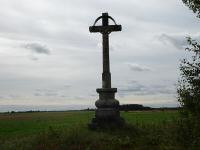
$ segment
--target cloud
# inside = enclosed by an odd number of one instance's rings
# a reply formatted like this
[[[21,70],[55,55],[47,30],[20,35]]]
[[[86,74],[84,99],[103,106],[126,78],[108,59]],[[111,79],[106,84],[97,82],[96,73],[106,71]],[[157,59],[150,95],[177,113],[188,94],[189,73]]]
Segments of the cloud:
[[[34,96],[44,96],[40,93],[34,93]]]
[[[1,96],[0,94],[0,99],[5,99],[5,96]]]
[[[182,49],[181,50],[185,49],[188,45],[186,37],[192,36],[191,37],[194,39],[198,40],[200,39],[200,35],[198,34],[191,35],[185,34],[168,34],[164,33],[160,35],[159,34],[158,38],[160,41],[167,45],[167,44],[171,44],[172,45],[178,49]]]
[[[187,42],[185,36],[181,35],[169,35],[164,33],[159,36],[159,40],[165,44],[169,44],[169,43],[171,44],[178,49],[183,49],[187,44]]]
[[[146,66],[140,65],[136,63],[128,63],[129,68],[133,71],[143,72],[144,71],[151,71],[152,69]]]
[[[54,92],[49,92],[45,93],[45,96],[58,96],[58,94]]]
[[[22,97],[18,94],[9,94],[8,96],[10,99],[14,99]]]
[[[33,95],[36,96],[57,96],[59,91],[60,90],[46,89],[36,89]]]
[[[50,53],[49,47],[48,49],[45,45],[44,45],[37,43],[29,43],[27,44],[23,44],[22,47],[26,49],[30,50],[34,53],[39,54],[44,54],[49,55]]]
[[[64,88],[67,89],[71,88],[73,86],[71,85],[64,85]]]
[[[56,88],[50,88],[40,89],[42,88],[35,89],[34,93],[32,94],[37,97],[38,96],[54,97],[70,97],[65,95],[66,94],[66,90],[68,90],[73,86],[69,84],[67,84]]]
[[[65,103],[75,103],[74,99],[81,99],[81,103],[87,103],[94,104],[95,99],[94,96],[99,97],[94,89],[101,84],[102,48],[101,44],[97,48],[97,43],[102,42],[101,34],[90,34],[88,28],[101,13],[107,11],[118,23],[122,25],[122,32],[114,33],[110,34],[111,68],[113,76],[113,85],[127,82],[134,78],[136,80],[156,83],[157,85],[149,85],[139,82],[132,82],[124,86],[116,86],[122,89],[124,94],[129,95],[144,95],[151,94],[155,96],[160,93],[167,97],[166,92],[171,92],[170,87],[158,82],[165,79],[177,79],[177,62],[179,55],[182,51],[175,51],[175,53],[171,53],[167,50],[173,49],[172,41],[176,40],[177,36],[185,41],[184,34],[179,35],[175,33],[187,32],[191,35],[199,32],[199,27],[200,23],[188,9],[183,7],[180,2],[172,0],[167,1],[151,0],[148,4],[143,1],[129,0],[125,3],[119,0],[101,1],[88,0],[84,1],[79,0],[75,1],[65,1],[67,0],[53,1],[45,0],[36,2],[24,0],[16,1],[0,1],[0,57],[1,61],[0,66],[0,75],[1,79],[0,94],[10,101],[0,101],[0,105],[9,103],[16,104],[44,104],[57,102],[62,105]],[[21,95],[21,97],[10,100],[8,94],[12,92]],[[155,44],[153,40],[156,35],[160,35],[161,40],[156,39]],[[42,59],[44,60],[34,63],[26,57],[34,61]],[[129,65],[125,62],[139,62],[139,64],[131,63]],[[63,87],[65,83],[72,85]],[[41,90],[35,91],[36,88],[41,88]],[[154,71],[155,67],[159,72]],[[161,36],[161,32],[166,34]],[[74,97],[80,95],[83,97]]]
[[[120,92],[118,92],[122,95],[120,96],[133,95],[142,95],[140,96],[149,95],[172,95],[176,92],[174,87],[167,85],[159,83],[161,84],[154,84],[148,85],[142,84],[137,81],[132,81],[128,83],[124,88],[120,89]]]

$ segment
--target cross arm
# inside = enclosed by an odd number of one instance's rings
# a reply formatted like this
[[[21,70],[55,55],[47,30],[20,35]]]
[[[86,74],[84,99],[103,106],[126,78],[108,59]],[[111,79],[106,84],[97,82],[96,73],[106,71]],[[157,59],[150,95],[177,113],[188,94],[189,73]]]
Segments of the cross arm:
[[[122,29],[121,25],[110,25],[106,26],[90,26],[89,29],[90,32],[102,32],[100,33],[106,32],[121,31]]]

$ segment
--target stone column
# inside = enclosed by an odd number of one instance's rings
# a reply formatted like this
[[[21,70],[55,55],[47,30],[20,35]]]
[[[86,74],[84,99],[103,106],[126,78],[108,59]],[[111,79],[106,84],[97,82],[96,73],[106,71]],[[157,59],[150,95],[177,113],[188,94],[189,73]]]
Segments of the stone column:
[[[107,33],[103,33],[102,35],[103,41],[102,46],[103,44],[103,66],[102,81],[102,88],[111,88],[111,79],[110,68],[109,53],[109,34]]]

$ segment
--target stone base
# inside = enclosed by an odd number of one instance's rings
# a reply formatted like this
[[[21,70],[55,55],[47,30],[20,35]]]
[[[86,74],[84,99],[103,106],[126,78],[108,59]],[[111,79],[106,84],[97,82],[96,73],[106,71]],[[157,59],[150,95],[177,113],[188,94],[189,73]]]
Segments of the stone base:
[[[97,89],[97,91],[99,94],[99,98],[95,103],[97,109],[95,112],[95,118],[93,118],[91,124],[89,124],[89,128],[91,129],[106,128],[118,128],[124,126],[125,122],[123,118],[120,117],[119,106],[119,101],[115,99],[115,93],[117,92],[117,88],[101,88]]]
[[[95,118],[101,119],[105,119],[109,120],[114,118],[118,118],[120,116],[119,111],[117,108],[98,108],[95,112]]]
[[[124,118],[120,117],[119,111],[118,109],[108,108],[100,108],[95,111],[95,118],[93,118],[91,123],[88,125],[90,129],[98,129],[102,128],[100,129],[118,128],[123,127],[125,124]]]
[[[89,129],[95,130],[98,129],[109,129],[118,128],[116,129],[124,127],[125,123],[124,119],[120,117],[117,118],[107,119],[105,119],[93,118],[91,123],[89,124],[88,125]]]

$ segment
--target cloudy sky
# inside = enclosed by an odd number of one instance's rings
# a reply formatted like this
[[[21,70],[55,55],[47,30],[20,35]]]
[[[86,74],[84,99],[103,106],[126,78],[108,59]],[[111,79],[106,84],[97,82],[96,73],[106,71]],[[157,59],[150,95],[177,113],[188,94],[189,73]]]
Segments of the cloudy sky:
[[[154,107],[165,106],[177,106],[176,84],[179,77],[179,69],[180,59],[186,56],[184,49],[187,45],[185,38],[189,35],[199,40],[200,35],[199,29],[200,25],[200,21],[188,8],[183,5],[181,0],[128,0],[124,1],[120,0],[34,0],[0,0],[0,106],[15,105],[75,105],[78,109],[81,105],[94,107],[94,102],[99,98],[95,90],[101,86],[102,61],[101,34],[90,34],[88,28],[102,12],[107,12],[115,19],[117,23],[122,25],[122,32],[115,32],[110,35],[110,48],[112,83],[112,87],[118,87],[117,99],[123,104],[130,103],[138,103]]]

